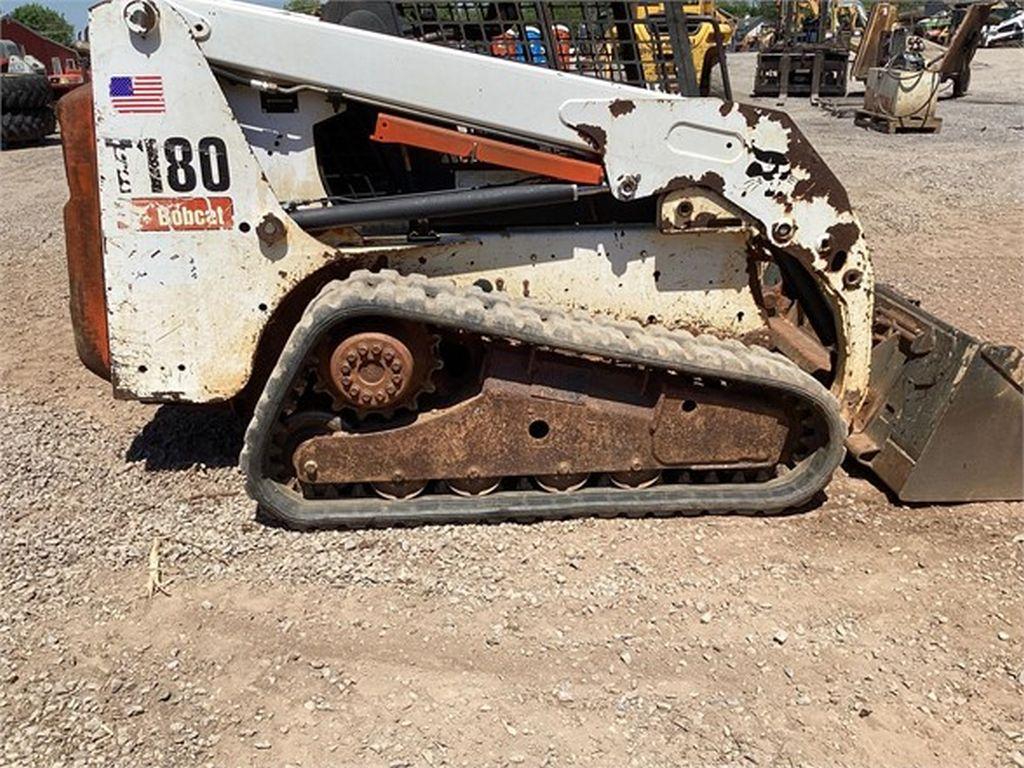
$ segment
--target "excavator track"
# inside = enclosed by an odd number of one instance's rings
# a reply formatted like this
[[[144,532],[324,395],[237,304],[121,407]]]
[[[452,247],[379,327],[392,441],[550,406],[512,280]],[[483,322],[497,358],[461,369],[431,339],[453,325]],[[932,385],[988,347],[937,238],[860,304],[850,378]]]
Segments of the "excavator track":
[[[825,487],[843,457],[846,428],[836,400],[824,386],[780,355],[736,341],[611,320],[579,311],[568,312],[523,299],[418,275],[360,271],[327,285],[307,309],[289,339],[255,409],[240,456],[248,491],[268,517],[296,529],[380,526],[437,523],[520,521],[598,516],[630,516],[717,513],[773,514],[804,504]],[[390,500],[363,496],[310,498],[271,472],[274,428],[294,402],[293,387],[315,359],[318,342],[338,324],[370,317],[412,322],[618,365],[721,382],[725,386],[751,387],[812,413],[822,435],[810,452],[769,480],[736,482],[742,473],[726,473],[731,481],[718,483],[715,473],[696,482],[583,487],[570,493],[551,493],[518,487],[485,495],[435,494]]]

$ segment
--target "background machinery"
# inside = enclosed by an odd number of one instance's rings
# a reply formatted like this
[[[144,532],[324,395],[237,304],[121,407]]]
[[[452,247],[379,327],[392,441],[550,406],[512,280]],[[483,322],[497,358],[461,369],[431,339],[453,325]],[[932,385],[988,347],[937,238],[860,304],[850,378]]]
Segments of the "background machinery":
[[[846,94],[848,61],[853,39],[863,29],[866,18],[862,3],[842,0],[778,0],[779,22],[772,43],[759,52],[754,87],[754,96],[809,96],[815,99],[819,96],[842,96]]]
[[[735,19],[716,8],[714,0],[701,0],[695,3],[581,2],[572,3],[516,2],[452,2],[430,3],[352,2],[345,0],[329,0],[321,7],[320,16],[325,21],[414,39],[505,59],[622,82],[653,90],[691,95],[710,95],[714,70],[719,69],[721,93],[731,98],[724,54],[734,32]]]
[[[0,128],[0,146],[5,148],[39,141],[55,131],[56,119],[53,107],[54,93],[41,62],[25,52],[22,46],[12,40],[0,39]]]
[[[984,47],[1016,46],[1024,45],[1024,6],[1017,2],[997,2],[993,7],[982,33],[982,43]]]
[[[638,43],[663,39],[647,4],[573,3],[575,19],[545,16],[561,4],[504,4],[479,4],[481,16],[467,21],[464,3],[399,5],[340,24],[225,0],[109,0],[91,11],[93,86],[70,93],[59,105],[71,198],[65,210],[72,313],[80,358],[122,397],[157,402],[254,402],[241,459],[248,490],[269,517],[295,527],[714,512],[778,512],[813,500],[848,450],[908,500],[1018,498],[1022,467],[993,459],[1021,454],[1021,352],[981,344],[875,284],[870,254],[846,191],[786,114],[717,98],[687,98],[650,84]],[[671,26],[673,78],[694,62]],[[638,41],[636,24],[652,25]]]
[[[972,62],[992,3],[973,3],[954,8],[956,21],[949,43],[939,54],[929,57],[926,39],[912,34],[913,25],[900,18],[896,4],[882,2],[874,5],[851,68],[851,78],[865,82],[864,106],[857,114],[858,123],[889,132],[900,130],[937,131],[942,121],[935,115],[941,85],[949,83],[952,97],[964,96],[969,86]]]

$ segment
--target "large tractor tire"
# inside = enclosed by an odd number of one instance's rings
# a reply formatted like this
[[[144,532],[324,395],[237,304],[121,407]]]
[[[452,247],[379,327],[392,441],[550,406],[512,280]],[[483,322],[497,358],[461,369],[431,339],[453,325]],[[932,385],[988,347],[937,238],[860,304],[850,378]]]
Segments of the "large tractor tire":
[[[2,112],[26,112],[50,105],[54,99],[54,95],[47,78],[43,75],[31,73],[4,74],[0,83],[0,98],[2,98]]]
[[[56,130],[56,122],[55,113],[50,105],[21,112],[4,112],[2,116],[2,143],[4,147],[40,141]]]
[[[56,130],[56,120],[53,106],[54,94],[45,75],[30,73],[7,73],[0,76],[0,97],[2,107],[2,147],[38,142]]]

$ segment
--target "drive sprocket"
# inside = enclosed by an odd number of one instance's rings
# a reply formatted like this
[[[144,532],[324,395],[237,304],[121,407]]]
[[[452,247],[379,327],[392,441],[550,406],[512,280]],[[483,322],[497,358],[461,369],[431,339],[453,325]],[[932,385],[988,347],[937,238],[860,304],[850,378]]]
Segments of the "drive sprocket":
[[[329,394],[335,410],[350,409],[359,420],[373,414],[388,418],[401,409],[415,410],[420,394],[434,392],[433,373],[442,366],[437,353],[438,337],[419,324],[391,320],[380,323],[357,323],[337,329],[318,347],[315,390]]]

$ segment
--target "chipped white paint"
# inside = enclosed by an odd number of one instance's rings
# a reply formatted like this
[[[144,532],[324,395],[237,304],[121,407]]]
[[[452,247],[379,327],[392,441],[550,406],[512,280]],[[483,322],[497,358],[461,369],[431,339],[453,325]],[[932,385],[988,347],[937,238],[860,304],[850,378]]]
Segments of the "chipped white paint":
[[[823,247],[838,224],[860,226],[853,212],[837,209],[820,189],[813,194],[797,195],[798,183],[817,181],[802,161],[791,129],[779,119],[761,116],[751,125],[739,107],[725,105],[720,100],[662,97],[637,100],[631,110],[613,110],[613,100],[574,99],[560,108],[563,121],[583,132],[604,138],[604,166],[614,194],[625,199],[655,195],[666,189],[693,184],[707,185],[746,214],[768,241],[785,250],[800,249],[806,267],[828,299],[838,326],[842,366],[834,389],[851,415],[866,394],[870,369],[873,272],[867,247],[860,236],[844,253],[843,259],[833,262],[834,251]],[[675,139],[681,133],[690,141],[688,147]],[[623,179],[631,180],[625,193],[620,183]]]
[[[519,231],[512,236],[485,235],[454,246],[420,247],[392,257],[391,266],[403,272],[421,272],[433,276],[448,276],[466,284],[482,281],[515,296],[527,296],[553,305],[586,310],[642,322],[653,319],[668,326],[731,336],[753,332],[762,327],[762,320],[751,290],[743,236],[725,233],[694,234],[683,238],[663,235],[650,228]]]
[[[120,0],[95,6],[90,23],[111,352],[115,387],[128,397],[204,402],[232,397],[247,383],[260,336],[275,308],[301,281],[333,261],[364,265],[373,256],[405,270],[450,275],[464,284],[484,279],[504,290],[558,304],[732,335],[756,330],[761,322],[749,287],[743,233],[661,234],[655,226],[625,230],[527,230],[466,238],[456,244],[331,249],[298,228],[277,201],[323,195],[312,146],[312,125],[334,112],[322,94],[302,94],[297,114],[263,113],[256,93],[218,80],[210,62],[258,77],[321,85],[350,96],[574,148],[589,146],[575,126],[585,123],[606,127],[605,161],[609,179],[635,173],[642,194],[650,194],[673,178],[724,168],[725,196],[767,234],[779,217],[778,203],[742,174],[750,160],[750,144],[783,152],[788,146],[787,132],[773,121],[763,120],[751,131],[740,114],[720,115],[720,101],[648,96],[632,88],[331,25],[278,11],[219,0],[153,0],[160,11],[158,29],[144,38],[131,35],[122,21]],[[850,252],[846,266],[862,269],[863,283],[855,290],[843,290],[839,275],[814,272],[840,321],[845,366],[838,389],[866,391],[870,327],[870,264],[862,244]],[[224,142],[230,170],[228,189],[169,190],[154,191],[147,161],[147,141],[184,140],[194,149],[211,136]],[[157,198],[157,206],[182,197],[230,198],[230,224],[200,231],[141,231],[138,198]],[[162,74],[167,114],[128,115],[115,112],[105,91],[111,77]],[[810,243],[840,218],[817,198],[792,204],[797,242]],[[269,213],[285,224],[286,239],[269,246],[257,239],[256,228]],[[613,122],[608,108],[615,97],[635,100],[634,109]],[[450,88],[471,70],[476,88]],[[167,160],[161,153],[158,164],[166,176]]]
[[[284,213],[216,79],[190,35],[190,25],[171,7],[161,2],[159,28],[144,39],[130,35],[121,18],[120,2],[109,2],[93,7],[90,22],[105,275],[113,382],[118,393],[143,399],[171,399],[200,402],[230,398],[247,382],[255,346],[274,307],[298,279],[323,264],[323,246],[298,229]],[[138,199],[171,202],[189,197],[231,199],[230,226],[198,231],[139,231]],[[194,155],[202,139],[216,137],[225,143],[230,179],[228,189],[209,191],[198,177],[189,192],[175,192],[170,186],[166,142],[175,137],[187,141]],[[113,108],[107,89],[111,78],[153,74],[162,75],[166,113],[120,114]],[[289,240],[299,247],[262,246],[254,230],[266,213],[274,213],[287,225]],[[148,141],[155,142],[162,191],[154,191],[147,158]],[[191,174],[199,176],[198,159],[194,157]]]
[[[314,145],[313,125],[334,115],[336,111],[325,95],[319,92],[301,91],[294,96],[298,99],[299,111],[267,113],[262,107],[260,92],[247,86],[235,83],[222,82],[225,95],[245,138],[279,200],[303,200],[323,198],[326,194],[319,173]]]

